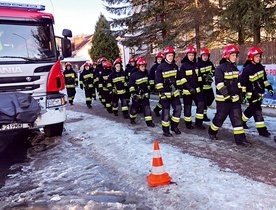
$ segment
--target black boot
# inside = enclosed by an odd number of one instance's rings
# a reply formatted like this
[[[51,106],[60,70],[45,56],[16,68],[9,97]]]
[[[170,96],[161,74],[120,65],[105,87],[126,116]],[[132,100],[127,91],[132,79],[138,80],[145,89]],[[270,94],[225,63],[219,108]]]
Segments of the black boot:
[[[195,124],[195,127],[202,130],[206,130],[205,129],[204,125],[200,124]]]
[[[124,115],[124,119],[129,119],[129,116],[128,115]]]
[[[136,124],[135,119],[131,118],[133,119],[130,119],[131,124]]]
[[[236,145],[241,146],[247,147],[251,147],[252,145],[252,143],[247,141],[248,140],[243,139],[245,140],[237,141],[236,140]]]
[[[114,116],[118,116],[118,112],[114,112]]]
[[[209,132],[209,136],[211,140],[218,140],[217,136],[214,134],[210,134]]]
[[[268,137],[272,134],[271,133],[267,131],[265,132],[259,133],[259,135],[264,137]]]
[[[92,107],[92,105],[91,104],[87,104],[87,106],[90,110]]]
[[[159,117],[161,116],[158,109],[157,108],[156,106],[153,110],[158,118]]]
[[[163,135],[167,137],[171,137],[172,135],[169,131],[167,132],[163,132]]]
[[[174,133],[178,135],[182,133],[181,132],[177,127],[175,128],[171,128],[171,132],[172,131],[176,132]]]
[[[150,121],[151,122],[148,122],[146,123],[148,127],[155,127],[155,124],[154,123]]]

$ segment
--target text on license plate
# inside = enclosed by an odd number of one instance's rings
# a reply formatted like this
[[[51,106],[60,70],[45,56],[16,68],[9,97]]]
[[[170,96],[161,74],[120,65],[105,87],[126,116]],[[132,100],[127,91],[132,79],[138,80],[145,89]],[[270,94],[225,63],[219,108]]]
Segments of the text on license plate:
[[[16,129],[23,128],[23,124],[19,123],[11,123],[13,124],[8,124],[2,125],[2,128],[1,126],[0,130],[7,130]]]

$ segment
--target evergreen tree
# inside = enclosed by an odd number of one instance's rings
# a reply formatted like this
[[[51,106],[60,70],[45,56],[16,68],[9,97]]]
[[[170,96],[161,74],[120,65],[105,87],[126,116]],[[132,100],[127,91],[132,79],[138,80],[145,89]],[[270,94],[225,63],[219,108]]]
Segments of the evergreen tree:
[[[95,61],[99,58],[101,57],[105,57],[111,62],[112,62],[117,58],[119,57],[119,50],[116,39],[113,35],[110,26],[109,22],[105,19],[104,15],[101,14],[97,22],[95,27],[95,31],[91,42],[92,46],[90,50],[90,55],[91,59]]]
[[[136,46],[140,51],[145,46],[151,46],[161,48],[170,45],[177,46],[180,48],[184,48],[185,46],[197,44],[197,48],[200,48],[200,43],[204,43],[204,47],[211,40],[216,38],[216,36],[212,36],[214,26],[213,23],[213,18],[217,13],[217,8],[208,0],[177,0],[173,1],[163,0],[126,0],[122,1],[116,0],[102,0],[109,5],[105,7],[108,11],[121,17],[112,20],[111,24],[115,27],[119,27],[122,29],[117,31],[122,35],[132,37],[125,40],[124,45],[131,47]],[[149,51],[151,49],[145,49]]]
[[[225,10],[222,15],[222,24],[228,25],[230,30],[236,32],[238,35],[236,41],[239,44],[243,44],[247,41],[253,40],[254,46],[261,42],[261,30],[263,30],[268,34],[274,35],[276,27],[276,4],[274,0],[253,0],[255,1],[247,0],[228,0],[224,2]],[[234,36],[231,37],[234,38]]]

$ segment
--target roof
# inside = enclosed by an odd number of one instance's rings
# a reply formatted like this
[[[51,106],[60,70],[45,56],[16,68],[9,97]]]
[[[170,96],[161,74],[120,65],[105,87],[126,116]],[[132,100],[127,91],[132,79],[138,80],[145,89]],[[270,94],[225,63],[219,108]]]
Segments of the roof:
[[[93,35],[87,35],[83,38],[85,39],[80,43],[76,45],[75,44],[75,49],[73,53],[73,55],[76,55],[78,52],[79,51],[85,46],[88,44],[89,44],[89,43],[92,39]]]

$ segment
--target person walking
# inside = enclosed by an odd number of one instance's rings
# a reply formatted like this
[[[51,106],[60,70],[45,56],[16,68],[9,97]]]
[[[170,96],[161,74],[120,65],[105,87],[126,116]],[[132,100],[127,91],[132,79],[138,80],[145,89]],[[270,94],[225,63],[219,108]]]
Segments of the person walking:
[[[243,125],[245,129],[249,129],[246,123],[253,115],[256,125],[256,127],[260,136],[268,137],[272,134],[267,130],[262,113],[262,109],[261,105],[264,97],[265,90],[266,88],[271,96],[274,96],[274,91],[271,85],[267,80],[265,68],[261,63],[261,56],[264,52],[258,47],[253,47],[248,50],[247,56],[247,60],[243,66],[242,72],[240,76],[240,80],[243,91],[245,93],[249,106],[245,110],[242,115]]]
[[[78,78],[76,72],[73,70],[72,65],[70,62],[67,62],[65,65],[65,69],[63,73],[65,80],[65,85],[67,93],[69,103],[71,104],[69,105],[73,105],[73,101],[76,93],[76,91],[75,87],[78,86]]]
[[[187,129],[193,129],[195,125],[195,127],[201,129],[205,129],[203,122],[204,103],[204,99],[202,89],[203,84],[202,83],[202,76],[198,69],[196,61],[196,54],[197,52],[195,46],[188,46],[185,52],[185,56],[181,62],[180,72],[180,76],[183,83],[183,92],[182,92],[184,107],[184,121]],[[193,127],[192,123],[192,118],[191,114],[192,108],[192,104],[193,100],[196,106],[196,110],[195,123]]]
[[[147,126],[152,127],[156,126],[155,125],[152,121],[152,116],[151,112],[149,99],[150,97],[150,92],[148,75],[148,71],[146,68],[147,63],[146,62],[143,58],[140,58],[137,62],[136,64],[139,70],[130,75],[129,86],[129,90],[132,97],[132,102],[130,110],[130,120],[131,124],[136,124],[135,120],[137,116],[137,114],[139,110],[139,106],[142,105],[142,108]]]
[[[157,68],[161,63],[162,61],[163,63],[164,57],[164,56],[162,52],[158,52],[155,57],[155,63],[151,68],[149,74],[149,81],[151,89],[152,92],[154,93],[156,91],[155,86],[155,75]],[[153,110],[158,118],[160,115],[161,117],[160,112],[162,109],[161,100],[160,98],[154,109]]]
[[[197,66],[199,71],[199,74],[202,75],[202,83],[203,87],[202,89],[204,101],[204,110],[203,115],[204,113],[203,121],[207,121],[206,122],[210,121],[210,120],[207,115],[208,106],[209,107],[210,107],[215,99],[214,94],[213,87],[212,89],[213,78],[215,70],[214,64],[210,61],[210,52],[208,48],[202,48],[200,52],[200,55],[197,62]]]
[[[180,121],[181,110],[182,110],[180,98],[180,92],[179,90],[182,86],[180,77],[178,67],[175,63],[175,51],[173,47],[169,46],[165,48],[163,53],[165,58],[163,62],[159,65],[156,71],[155,80],[155,86],[161,100],[162,110],[162,125],[163,135],[167,137],[173,136],[170,132],[170,128],[171,126],[171,131],[175,132],[178,136],[182,132],[178,129],[178,125]],[[170,116],[170,106],[172,106],[173,110],[172,116]]]
[[[85,90],[85,99],[87,107],[90,109],[92,108],[92,99],[93,87],[94,77],[91,67],[90,69],[90,64],[89,62],[85,62],[83,71],[80,74],[80,88]]]
[[[227,45],[224,50],[220,64],[216,69],[215,72],[216,98],[215,96],[216,104],[216,113],[209,127],[208,133],[211,140],[217,140],[217,134],[219,129],[223,124],[227,116],[229,116],[233,127],[235,143],[238,145],[246,146],[250,146],[252,144],[246,140],[245,132],[243,127],[241,103],[242,101],[241,94],[242,96],[242,90],[239,81],[239,71],[237,68],[236,63],[237,57],[240,51],[237,46],[233,45]]]

